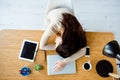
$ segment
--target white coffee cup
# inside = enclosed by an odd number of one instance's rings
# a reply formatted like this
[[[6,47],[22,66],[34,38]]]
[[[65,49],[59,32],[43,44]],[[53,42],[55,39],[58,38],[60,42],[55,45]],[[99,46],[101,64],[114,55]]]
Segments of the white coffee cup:
[[[92,69],[92,65],[91,65],[90,61],[88,61],[84,63],[83,66],[82,66],[85,71],[90,71]]]

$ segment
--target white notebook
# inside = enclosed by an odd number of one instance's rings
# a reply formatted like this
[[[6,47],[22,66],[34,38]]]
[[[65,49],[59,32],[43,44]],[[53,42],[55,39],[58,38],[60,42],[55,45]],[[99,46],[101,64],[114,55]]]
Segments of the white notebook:
[[[61,56],[57,55],[47,55],[47,69],[48,75],[52,75],[65,74],[75,74],[76,72],[76,62],[74,61],[67,64],[61,71],[55,72],[54,71],[54,66],[56,61],[63,59]]]

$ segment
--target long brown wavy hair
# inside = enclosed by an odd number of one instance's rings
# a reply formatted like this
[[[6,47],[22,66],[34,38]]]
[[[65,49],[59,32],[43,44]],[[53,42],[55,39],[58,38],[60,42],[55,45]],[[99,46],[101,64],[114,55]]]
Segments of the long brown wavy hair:
[[[66,13],[62,14],[63,18],[63,22],[62,20],[61,22],[64,27],[64,31],[62,37],[62,44],[61,44],[56,48],[56,52],[61,56],[65,58],[70,56],[79,50],[87,45],[87,41],[86,38],[85,33],[81,25],[76,18],[76,17],[70,14]]]

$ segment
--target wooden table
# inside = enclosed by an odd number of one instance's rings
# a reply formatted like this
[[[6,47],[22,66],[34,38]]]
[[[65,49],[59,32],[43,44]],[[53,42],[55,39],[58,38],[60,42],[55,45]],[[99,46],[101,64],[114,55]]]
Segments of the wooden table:
[[[102,50],[105,44],[110,41],[114,39],[114,35],[112,33],[108,32],[86,32],[87,40],[88,40],[88,44],[90,47],[91,56],[90,58],[92,65],[92,70],[90,71],[84,71],[82,67],[82,64],[87,61],[89,60],[89,58],[83,57],[77,60],[77,64],[76,62],[77,68],[77,73],[75,74],[64,75],[60,75],[48,76],[47,73],[47,68],[46,59],[44,51],[38,51],[36,57],[35,62],[29,62],[21,60],[18,59],[18,57],[22,43],[23,39],[27,39],[37,41],[39,42],[42,34],[44,32],[41,30],[1,30],[0,33],[0,80],[112,80],[112,78],[111,77],[105,78],[99,76],[96,71],[96,65],[99,60],[104,60],[102,59],[108,60],[111,62],[114,68],[114,73],[116,73],[116,60],[111,58],[105,57],[107,56],[102,55]],[[20,67],[21,68],[25,66],[30,67],[30,68],[32,72],[29,76],[24,77],[19,74]],[[40,71],[35,71],[34,69],[34,65],[37,64],[42,64],[44,68]],[[54,54],[57,52],[53,51],[48,51],[45,53],[50,54]],[[55,36],[53,36],[49,41],[49,42],[53,42],[55,38]]]

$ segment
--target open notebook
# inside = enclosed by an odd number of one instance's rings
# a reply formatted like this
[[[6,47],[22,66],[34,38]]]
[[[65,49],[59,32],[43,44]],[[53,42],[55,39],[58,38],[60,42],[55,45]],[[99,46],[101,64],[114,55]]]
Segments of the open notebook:
[[[72,74],[76,73],[76,62],[74,61],[67,64],[62,70],[58,72],[54,72],[54,66],[56,61],[63,59],[63,58],[58,55],[47,55],[47,67],[48,75],[52,75],[65,74]]]

